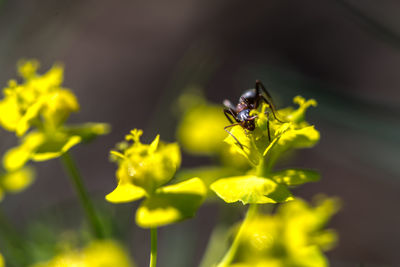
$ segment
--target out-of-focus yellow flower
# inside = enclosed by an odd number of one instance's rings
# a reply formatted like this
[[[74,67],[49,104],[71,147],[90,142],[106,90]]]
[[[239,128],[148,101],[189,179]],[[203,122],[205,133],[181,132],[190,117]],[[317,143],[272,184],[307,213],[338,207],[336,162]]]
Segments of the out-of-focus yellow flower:
[[[94,241],[84,248],[80,250],[72,250],[63,252],[53,258],[49,261],[35,264],[32,267],[104,267],[133,267],[135,266],[128,256],[126,252],[119,244],[114,241],[108,240],[101,241]]]
[[[15,177],[11,179],[3,179],[3,181],[13,181],[7,183],[7,187],[15,189],[2,188],[3,190],[16,192],[30,184],[33,176],[17,175],[25,172],[24,165],[29,161],[43,161],[59,157],[75,145],[92,140],[96,136],[108,133],[110,128],[106,123],[87,123],[75,126],[67,126],[63,124],[71,113],[79,110],[79,104],[74,94],[68,89],[62,87],[64,69],[61,64],[56,64],[44,74],[38,74],[39,62],[35,60],[23,61],[18,62],[18,72],[24,81],[20,84],[14,80],[10,80],[7,87],[3,91],[4,96],[0,101],[0,125],[5,129],[16,133],[19,138],[19,145],[8,150],[3,157],[2,161],[4,169],[8,172],[7,177]]]
[[[35,174],[33,168],[26,166],[22,167],[22,168],[2,174],[0,174],[0,200],[3,198],[5,193],[10,193],[12,194],[17,193],[23,190],[29,186],[33,181],[35,177]]]
[[[5,267],[5,262],[3,257],[1,253],[0,254],[0,267]]]
[[[108,133],[110,129],[107,123],[86,123],[78,126],[67,126],[58,128],[57,131],[53,131],[49,132],[45,131],[32,131],[30,132],[20,139],[20,145],[9,149],[5,154],[3,158],[3,165],[6,170],[11,171],[17,170],[26,164],[29,160],[38,161],[44,161],[59,157],[74,146],[82,142],[87,142],[99,135],[102,135]]]
[[[145,190],[147,194],[151,194],[159,187],[165,184],[172,179],[181,162],[181,157],[179,147],[176,143],[167,144],[159,141],[161,140],[158,134],[151,144],[147,145],[141,143],[139,139],[143,132],[135,129],[130,134],[126,136],[126,141],[133,141],[132,145],[122,152],[123,154],[117,151],[112,151],[113,155],[117,156],[119,166],[116,175],[120,183],[125,184],[130,183]]]
[[[236,259],[236,263],[231,266],[265,266],[288,267],[321,267],[328,266],[328,262],[322,251],[330,249],[334,246],[337,240],[337,236],[333,230],[329,230],[323,229],[332,216],[337,212],[339,207],[339,203],[337,199],[329,198],[319,198],[316,206],[312,207],[304,201],[298,199],[281,206],[275,215],[259,215],[249,222],[247,226],[243,231],[241,242]]]
[[[179,143],[186,152],[196,155],[205,155],[218,157],[223,165],[238,169],[244,169],[248,168],[248,164],[245,158],[234,150],[230,146],[223,142],[226,136],[226,131],[224,131],[224,127],[231,124],[224,115],[222,106],[208,102],[204,97],[200,91],[191,91],[184,94],[179,98],[180,114],[182,114],[176,133]]]
[[[119,144],[120,151],[111,151],[112,159],[118,163],[118,169],[116,173],[118,184],[115,190],[106,196],[106,200],[113,203],[130,202],[146,197],[146,200],[142,202],[136,213],[136,221],[139,226],[147,228],[157,227],[176,222],[192,216],[203,201],[207,191],[203,182],[198,178],[193,178],[173,185],[163,186],[171,180],[180,165],[181,159],[179,147],[175,142],[169,144],[161,142],[158,135],[150,145],[140,143],[141,130],[133,129],[130,134],[126,136],[126,141],[132,141],[132,144],[125,143]]]
[[[18,70],[24,81],[19,85],[15,80],[11,80],[8,85],[3,91],[4,97],[0,102],[0,125],[4,128],[10,131],[14,131],[18,136],[22,136],[33,126],[54,129],[64,122],[68,117],[71,112],[75,112],[79,110],[79,105],[74,94],[68,89],[61,87],[63,79],[63,68],[61,64],[56,64],[46,73],[42,75],[37,74],[37,70],[40,64],[36,61],[21,61],[18,65]]]
[[[223,114],[223,110],[221,106],[207,103],[203,97],[199,95],[197,95],[196,101],[191,101],[193,104],[183,111],[183,115],[177,130],[177,138],[184,149],[193,154],[208,155],[218,154],[224,143],[222,142],[226,135],[226,133],[223,128],[227,125],[227,120]],[[181,96],[182,102],[189,97],[186,93]]]

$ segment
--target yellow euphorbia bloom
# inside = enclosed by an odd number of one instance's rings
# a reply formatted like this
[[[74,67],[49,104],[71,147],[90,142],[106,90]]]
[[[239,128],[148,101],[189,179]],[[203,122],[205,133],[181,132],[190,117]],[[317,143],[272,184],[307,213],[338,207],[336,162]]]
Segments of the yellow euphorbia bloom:
[[[61,84],[63,80],[63,67],[59,64],[54,65],[47,73],[40,75],[36,72],[39,66],[38,61],[21,61],[18,66],[18,70],[23,79],[23,83],[19,84],[14,80],[11,80],[8,85],[3,91],[4,97],[0,102],[0,125],[4,128],[10,131],[14,131],[18,136],[22,136],[33,126],[48,128],[54,129],[65,121],[71,112],[79,111],[79,105],[75,96],[70,90],[62,87]]]
[[[1,253],[0,254],[0,267],[4,267],[5,266],[5,262],[3,257]]]
[[[0,200],[3,198],[5,193],[17,193],[23,190],[27,187],[33,182],[35,175],[33,168],[26,166],[22,167],[22,168],[2,174],[0,174]]]
[[[203,201],[207,191],[203,182],[198,178],[194,178],[175,184],[165,186],[173,177],[180,165],[181,159],[179,147],[175,142],[169,144],[161,142],[158,135],[151,144],[142,144],[139,139],[142,134],[141,130],[134,129],[126,138],[127,141],[133,141],[133,144],[123,143],[119,145],[121,151],[111,151],[112,158],[118,163],[118,169],[116,173],[118,184],[115,190],[106,196],[106,200],[113,203],[118,203],[134,201],[144,197],[146,198],[141,204],[136,213],[136,221],[139,226],[147,228],[157,227],[176,222],[192,216]]]
[[[254,110],[251,112],[257,117],[255,131],[247,131],[240,126],[236,126],[230,131],[232,135],[227,135],[225,142],[229,144],[236,152],[246,157],[253,167],[246,175],[225,177],[221,178],[210,185],[210,188],[221,198],[228,203],[240,201],[244,204],[251,203],[256,204],[285,202],[293,199],[288,186],[300,185],[307,182],[313,182],[319,180],[319,174],[313,171],[304,169],[290,169],[274,172],[273,167],[278,159],[285,153],[302,148],[308,148],[313,146],[320,140],[320,135],[318,131],[305,120],[305,113],[308,107],[316,105],[316,101],[312,99],[307,101],[298,95],[293,101],[299,105],[299,109],[288,108],[279,110],[277,116],[281,118],[284,122],[280,122],[267,112],[268,105],[263,104],[260,111]]]
[[[0,101],[0,126],[7,130],[15,132],[19,139],[19,145],[8,150],[3,157],[2,164],[7,173],[3,175],[0,191],[0,197],[5,191],[16,192],[21,190],[32,182],[33,176],[27,174],[25,164],[29,161],[43,161],[59,157],[65,153],[74,146],[80,143],[89,141],[95,137],[109,132],[109,125],[102,123],[89,123],[73,126],[68,126],[64,124],[71,112],[79,111],[79,105],[75,95],[68,89],[62,87],[64,69],[62,65],[56,64],[44,74],[38,74],[39,63],[35,60],[19,61],[18,66],[18,72],[23,81],[19,83],[14,80],[9,81],[8,86],[2,90],[4,96]],[[13,177],[13,179],[6,178]]]
[[[245,158],[234,150],[227,144],[223,142],[226,136],[226,131],[224,131],[224,127],[231,124],[224,115],[221,105],[211,103],[206,100],[200,91],[191,91],[180,96],[179,101],[181,108],[181,118],[176,133],[179,143],[185,151],[191,154],[198,155],[202,155],[217,156],[225,166],[237,169],[244,169],[248,168],[248,164]]]
[[[299,105],[298,110],[291,107],[279,110],[277,115],[285,122],[283,123],[276,120],[272,115],[265,113],[267,105],[263,103],[261,111],[253,111],[254,115],[257,115],[256,123],[257,127],[253,132],[245,132],[241,126],[236,126],[232,128],[231,132],[242,145],[243,147],[239,146],[234,138],[230,134],[226,137],[225,141],[233,147],[236,151],[244,156],[256,167],[262,158],[271,157],[269,164],[273,164],[276,159],[283,152],[293,149],[313,147],[319,141],[320,135],[318,131],[305,120],[305,113],[308,107],[318,105],[314,99],[306,101],[302,96],[297,96],[292,100]],[[268,128],[271,136],[271,141],[269,141],[268,134]]]
[[[338,199],[326,198],[320,198],[314,207],[299,199],[282,205],[275,215],[257,215],[252,221],[248,222],[247,226],[243,231],[240,245],[236,259],[236,263],[230,266],[265,266],[288,267],[323,267],[329,265],[322,251],[332,248],[337,241],[337,237],[334,231],[323,229],[333,214],[337,212],[339,204]]]
[[[111,152],[114,155],[119,156],[118,161],[119,166],[116,175],[120,183],[125,184],[130,183],[145,190],[148,194],[152,194],[156,189],[171,180],[180,165],[181,157],[178,145],[175,143],[168,144],[160,142],[159,134],[150,145],[142,144],[139,139],[143,131],[134,129],[126,138],[127,141],[133,140],[132,145],[121,153],[116,151]]]
[[[35,264],[31,267],[72,267],[70,266],[79,267],[133,267],[135,266],[132,262],[124,249],[117,243],[108,239],[103,241],[95,241],[91,243],[86,247],[81,250],[76,250],[66,251],[56,256],[49,261]]]

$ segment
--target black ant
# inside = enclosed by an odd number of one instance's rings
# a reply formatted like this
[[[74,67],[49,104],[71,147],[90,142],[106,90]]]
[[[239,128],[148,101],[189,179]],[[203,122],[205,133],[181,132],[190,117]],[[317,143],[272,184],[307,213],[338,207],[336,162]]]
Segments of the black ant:
[[[234,138],[243,150],[243,146],[233,134],[226,129],[234,126],[239,125],[245,130],[254,131],[255,129],[255,120],[258,116],[257,115],[249,116],[251,111],[258,108],[261,101],[264,101],[270,108],[275,119],[280,122],[284,123],[276,117],[276,109],[274,104],[270,95],[267,91],[262,83],[258,80],[256,80],[255,89],[248,89],[241,95],[239,99],[239,103],[235,106],[228,100],[224,100],[223,103],[225,107],[224,109],[224,113],[228,120],[230,121],[231,125],[224,127],[224,130]],[[269,121],[267,119],[267,124],[269,142],[271,140],[269,125]],[[232,120],[230,116],[232,116],[236,123]]]

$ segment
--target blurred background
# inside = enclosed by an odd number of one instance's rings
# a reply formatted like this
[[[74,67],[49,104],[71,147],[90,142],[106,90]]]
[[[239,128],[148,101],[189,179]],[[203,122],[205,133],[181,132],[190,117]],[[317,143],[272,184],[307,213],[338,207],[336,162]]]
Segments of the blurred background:
[[[134,226],[135,203],[115,206],[104,202],[104,195],[114,189],[116,166],[108,161],[109,150],[132,128],[144,129],[144,141],[150,141],[158,133],[167,141],[175,141],[175,128],[178,118],[175,107],[178,96],[188,88],[202,88],[210,101],[220,104],[225,97],[235,101],[244,89],[253,88],[256,79],[263,80],[279,108],[290,105],[293,97],[298,94],[318,100],[319,106],[309,112],[308,120],[321,132],[321,142],[316,148],[299,152],[290,165],[318,169],[322,174],[322,181],[298,188],[295,193],[307,199],[318,193],[342,197],[343,208],[330,224],[340,235],[340,244],[327,254],[333,266],[399,266],[400,214],[397,206],[400,202],[400,18],[400,2],[393,0],[372,1],[338,0],[200,1],[196,0],[148,1],[107,1],[1,0],[0,6],[0,83],[3,88],[9,79],[16,77],[16,62],[22,58],[36,58],[42,62],[41,72],[45,71],[56,61],[64,62],[66,68],[64,85],[75,92],[81,105],[80,113],[71,117],[72,122],[109,122],[112,126],[112,133],[86,146],[80,146],[73,151],[91,194],[96,197],[96,204],[111,212],[129,230],[118,234],[129,243],[131,254],[140,267],[147,265],[149,250],[149,233]],[[73,191],[57,160],[37,164],[38,180],[23,193],[8,196],[1,204],[6,213],[21,229],[36,220],[43,220],[50,213],[71,228],[80,222],[81,213]],[[215,204],[200,208],[197,218],[160,230],[159,266],[198,266],[219,209]],[[0,153],[17,143],[12,133],[0,131]],[[183,166],[194,166],[207,161],[184,156]]]

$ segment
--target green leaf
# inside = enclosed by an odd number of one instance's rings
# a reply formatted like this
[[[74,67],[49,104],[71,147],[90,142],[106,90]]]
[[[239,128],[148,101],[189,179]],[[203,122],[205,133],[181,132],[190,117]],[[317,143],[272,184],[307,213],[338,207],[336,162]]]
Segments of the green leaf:
[[[140,227],[147,228],[151,228],[158,227],[174,223],[194,216],[196,211],[203,201],[207,190],[203,182],[198,178],[192,178],[190,180],[173,185],[163,187],[158,189],[155,194],[150,196],[149,198],[142,202],[136,213],[136,222]]]
[[[272,203],[285,202],[293,199],[291,194],[285,186],[279,185],[271,179],[249,175],[247,176],[241,176],[219,179],[211,185],[211,189],[221,198],[226,202],[229,203],[240,201],[244,204],[252,203],[253,204]]]
[[[139,199],[145,196],[146,193],[145,190],[140,187],[134,185],[130,183],[119,183],[117,187],[110,193],[105,197],[107,201],[111,202],[112,203],[120,203],[131,202]]]
[[[283,184],[290,186],[300,185],[305,183],[310,182],[318,181],[320,178],[320,174],[317,172],[312,170],[296,169],[288,169],[286,170],[279,171],[271,174],[271,178],[274,180],[278,183]]]

